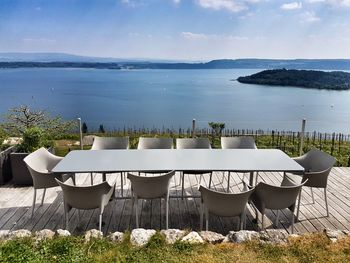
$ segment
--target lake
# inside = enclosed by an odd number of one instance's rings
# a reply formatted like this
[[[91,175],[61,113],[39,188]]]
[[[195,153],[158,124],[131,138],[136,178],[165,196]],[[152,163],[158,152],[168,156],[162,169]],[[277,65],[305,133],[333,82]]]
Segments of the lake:
[[[89,128],[96,128],[102,123],[106,129],[111,129],[127,127],[187,128],[191,126],[192,119],[195,118],[199,127],[208,127],[208,121],[224,122],[228,128],[245,129],[259,129],[300,130],[301,120],[307,118],[307,131],[337,132],[350,133],[350,91],[339,91],[317,90],[289,87],[263,86],[243,84],[231,80],[238,77],[255,73],[261,70],[234,69],[224,70],[113,70],[91,69],[56,69],[23,68],[19,69],[0,69],[0,113],[5,114],[9,108],[22,104],[26,104],[36,108],[45,109],[54,115],[58,114],[67,119],[75,119],[80,116]]]

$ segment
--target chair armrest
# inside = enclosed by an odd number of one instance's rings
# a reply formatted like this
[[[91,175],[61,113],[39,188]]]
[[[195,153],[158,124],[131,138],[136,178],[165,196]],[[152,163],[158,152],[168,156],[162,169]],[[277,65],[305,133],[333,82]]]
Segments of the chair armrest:
[[[244,192],[250,190],[254,188],[254,186],[251,186],[247,181],[243,180],[242,179],[243,186],[243,190]]]

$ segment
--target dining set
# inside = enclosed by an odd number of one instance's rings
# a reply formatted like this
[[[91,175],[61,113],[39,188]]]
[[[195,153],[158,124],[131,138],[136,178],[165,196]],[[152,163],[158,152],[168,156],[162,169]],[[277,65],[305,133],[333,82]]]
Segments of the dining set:
[[[139,199],[165,199],[165,228],[169,229],[169,199],[173,197],[180,198],[200,198],[200,228],[209,229],[209,218],[211,214],[223,217],[239,217],[239,229],[245,229],[248,205],[255,210],[257,224],[259,213],[261,216],[261,228],[264,229],[264,219],[267,209],[277,210],[276,225],[279,221],[279,211],[288,208],[291,212],[291,232],[294,233],[294,222],[298,220],[301,201],[301,194],[303,187],[310,187],[313,198],[312,188],[324,188],[324,197],[327,216],[329,216],[327,197],[327,182],[328,176],[336,160],[333,156],[314,148],[300,157],[291,158],[281,150],[275,149],[258,149],[252,136],[221,137],[221,149],[212,149],[209,138],[176,138],[174,147],[174,138],[154,138],[140,137],[137,149],[129,149],[129,137],[101,137],[95,136],[91,149],[71,151],[64,157],[57,157],[43,147],[29,155],[24,160],[33,179],[34,195],[31,216],[35,211],[37,190],[43,189],[41,205],[44,201],[46,189],[59,186],[62,188],[64,205],[65,227],[69,228],[69,212],[73,209],[82,210],[99,209],[99,229],[102,230],[102,217],[106,206],[115,198],[131,198],[132,206],[135,212],[137,229],[139,225]],[[185,176],[199,175],[199,196],[189,195],[185,190]],[[220,191],[211,188],[213,172],[220,172],[227,180],[227,188]],[[280,186],[264,183],[265,172],[279,172],[283,174]],[[181,196],[170,196],[170,183],[178,173],[180,176]],[[234,174],[243,174],[240,191],[236,192],[230,192],[230,178]],[[76,185],[76,177],[86,173],[90,174],[91,185]],[[111,184],[107,177],[120,177],[120,197],[116,196],[116,180]],[[122,190],[127,179],[130,183],[131,196],[125,197]],[[101,174],[102,183],[94,183],[93,174]],[[201,183],[204,177],[210,180],[206,187]]]

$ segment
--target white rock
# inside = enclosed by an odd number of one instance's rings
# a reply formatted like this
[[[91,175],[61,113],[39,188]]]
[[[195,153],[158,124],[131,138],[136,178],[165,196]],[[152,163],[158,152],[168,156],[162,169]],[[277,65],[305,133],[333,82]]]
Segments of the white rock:
[[[8,238],[10,233],[10,231],[8,230],[0,230],[0,240],[4,240]]]
[[[172,244],[174,243],[185,235],[186,232],[184,230],[174,229],[168,229],[166,230],[161,230],[160,233],[164,236],[165,236],[166,241],[168,244]]]
[[[260,237],[259,233],[255,231],[241,230],[237,232],[233,231],[231,231],[229,232],[228,237],[231,242],[240,243],[247,241],[258,240],[260,239]]]
[[[223,235],[215,232],[209,231],[202,231],[199,233],[203,240],[209,243],[215,244],[223,242],[223,240],[226,238]]]
[[[265,231],[261,231],[260,234],[260,240],[268,243],[277,244],[284,244],[288,242],[288,238],[289,236],[287,232],[281,230],[275,229],[268,229]]]
[[[83,145],[92,145],[95,137],[97,136],[94,135],[87,135],[83,137]]]
[[[148,242],[155,233],[156,235],[156,230],[151,229],[147,229],[140,228],[136,229],[133,229],[131,233],[130,240],[132,245],[138,246],[142,246],[148,243]]]
[[[337,242],[336,241],[347,236],[347,233],[341,230],[337,230],[325,229],[324,232],[329,239],[333,242]]]
[[[57,236],[64,237],[71,236],[71,234],[68,230],[58,229],[56,232]]]
[[[205,243],[204,242],[202,238],[197,232],[193,231],[191,232],[182,238],[181,241],[186,242],[193,244]]]
[[[56,233],[51,230],[47,229],[42,229],[44,230],[37,231],[35,234],[35,239],[39,241],[45,239],[52,239]]]
[[[108,237],[109,240],[113,242],[119,243],[123,241],[124,237],[124,233],[120,232],[116,231],[118,232],[111,233]]]
[[[103,233],[100,231],[96,229],[92,229],[90,230],[89,230],[85,232],[85,236],[84,237],[86,242],[88,242],[92,239],[94,238],[97,239],[101,239],[103,237]]]
[[[23,238],[27,237],[31,237],[32,235],[30,231],[29,230],[21,229],[19,230],[13,231],[9,233],[9,239]]]

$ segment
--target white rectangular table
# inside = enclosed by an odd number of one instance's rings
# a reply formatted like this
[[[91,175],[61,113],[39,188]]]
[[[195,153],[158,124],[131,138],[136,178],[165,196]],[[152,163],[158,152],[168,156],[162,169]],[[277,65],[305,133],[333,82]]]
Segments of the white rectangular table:
[[[252,172],[286,172],[303,173],[304,169],[286,154],[280,150],[274,149],[176,149],[152,149],[150,150],[95,150],[93,151],[85,150],[71,151],[52,171],[56,173],[89,173],[96,172],[103,173],[126,172],[158,171],[173,170],[186,172],[195,170],[202,171],[244,171],[251,172],[250,181],[251,185],[253,179]]]

